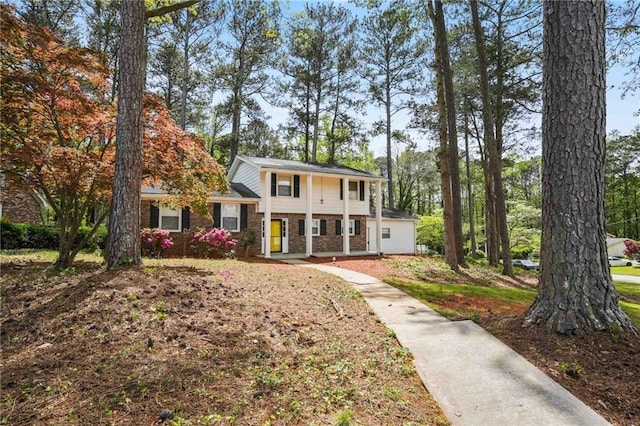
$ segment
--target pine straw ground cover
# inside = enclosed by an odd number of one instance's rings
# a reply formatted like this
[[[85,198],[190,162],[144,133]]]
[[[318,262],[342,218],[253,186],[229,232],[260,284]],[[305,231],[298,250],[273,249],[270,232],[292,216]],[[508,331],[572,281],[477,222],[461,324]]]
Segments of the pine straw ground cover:
[[[585,336],[571,338],[549,333],[542,329],[522,327],[523,317],[534,298],[538,280],[535,274],[522,271],[515,279],[508,278],[489,268],[471,265],[457,273],[450,270],[441,259],[403,256],[393,256],[385,258],[338,258],[334,265],[375,276],[422,300],[453,320],[472,319],[539,368],[615,425],[640,426],[640,338],[613,330]],[[640,307],[640,285],[616,283],[623,305],[638,324]],[[311,259],[321,263],[332,261],[327,259]]]
[[[392,333],[377,321],[362,298],[348,284],[327,274],[283,264],[250,263],[236,260],[214,261],[177,260],[147,261],[144,267],[105,273],[97,262],[79,262],[73,269],[54,274],[49,262],[36,256],[3,256],[0,281],[2,293],[1,334],[2,341],[0,423],[15,425],[148,425],[159,424],[186,425],[217,424],[260,425],[439,425],[448,423],[419,380],[413,367],[411,354],[399,346]]]

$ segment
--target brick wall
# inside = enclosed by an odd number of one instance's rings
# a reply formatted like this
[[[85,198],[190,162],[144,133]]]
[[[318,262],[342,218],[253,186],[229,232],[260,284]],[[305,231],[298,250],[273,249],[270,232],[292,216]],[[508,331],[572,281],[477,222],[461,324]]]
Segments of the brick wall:
[[[313,236],[313,252],[343,252],[343,235],[336,235],[336,220],[341,220],[343,215],[314,215],[312,219],[326,220],[326,235]],[[171,236],[175,245],[164,252],[165,256],[194,256],[195,252],[190,247],[191,232],[198,228],[209,228],[213,226],[211,220],[192,212],[190,216],[190,232],[172,232]],[[288,231],[289,253],[306,253],[306,237],[299,234],[299,220],[307,219],[305,214],[279,214],[273,213],[271,219],[288,219],[289,223]],[[256,213],[256,204],[249,204],[247,211],[247,228],[255,230],[257,240],[255,246],[251,249],[249,254],[257,254],[261,252],[262,242],[262,220],[264,216],[262,213]],[[360,234],[350,237],[350,251],[366,251],[366,216],[352,215],[351,219],[360,220]],[[151,202],[144,200],[141,206],[141,228],[150,227],[150,210]],[[233,232],[233,238],[240,242],[243,236],[244,232]],[[236,250],[238,255],[244,255],[244,251],[239,244]],[[210,202],[208,207],[211,212],[214,207]]]
[[[0,201],[2,204],[2,216],[12,222],[19,223],[26,223],[41,224],[42,221],[40,213],[42,208],[40,204],[36,199],[34,194],[29,190],[23,189],[12,184],[11,181],[7,180],[4,187],[0,187]]]
[[[171,232],[171,237],[174,243],[172,247],[164,251],[164,256],[195,256],[196,252],[189,246],[193,231],[199,228],[203,228],[208,229],[214,226],[212,219],[190,212],[190,229],[186,232]],[[261,217],[256,215],[256,204],[247,204],[247,228],[253,228],[256,233],[257,241],[255,247],[250,250],[249,254],[260,253],[260,237]],[[141,227],[146,228],[150,227],[151,216],[150,215],[151,201],[144,200],[141,204]],[[240,246],[240,242],[243,238],[244,232],[233,232],[231,236],[239,242],[236,251],[239,255],[244,256],[244,250]],[[208,211],[213,212],[213,203],[208,203]]]
[[[343,252],[343,235],[336,235],[336,220],[340,220],[344,217],[341,215],[314,215],[312,219],[326,220],[326,235],[313,236],[313,252]],[[299,220],[307,219],[305,214],[282,214],[272,213],[272,219],[289,219],[289,224],[288,235],[289,253],[306,253],[306,237],[303,235],[299,235]],[[350,251],[366,251],[366,216],[361,216],[353,215],[349,218],[360,221],[360,234],[356,235],[350,236]],[[257,223],[261,225],[262,214],[260,214]]]

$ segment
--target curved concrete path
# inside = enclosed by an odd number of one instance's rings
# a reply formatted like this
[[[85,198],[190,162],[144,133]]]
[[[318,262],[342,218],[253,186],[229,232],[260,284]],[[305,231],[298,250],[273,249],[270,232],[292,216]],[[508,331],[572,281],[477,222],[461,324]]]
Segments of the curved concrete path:
[[[524,426],[559,425],[593,426],[610,424],[608,422],[537,368],[472,321],[451,322],[415,299],[373,277],[338,267],[314,264],[292,259],[283,262],[316,269],[342,277],[360,292],[380,320],[394,331],[401,345],[409,349],[413,355],[416,368],[425,386],[440,406],[453,425],[475,426],[512,425]]]

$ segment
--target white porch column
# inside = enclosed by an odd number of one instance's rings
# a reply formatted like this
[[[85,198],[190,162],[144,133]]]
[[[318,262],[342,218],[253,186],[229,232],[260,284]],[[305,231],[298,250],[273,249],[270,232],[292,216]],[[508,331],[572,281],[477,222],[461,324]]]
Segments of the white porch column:
[[[343,218],[342,222],[343,242],[343,251],[345,255],[350,255],[350,246],[349,223],[349,180],[346,176],[343,180]]]
[[[382,252],[381,248],[382,240],[382,205],[381,180],[377,180],[376,183],[376,241],[377,253],[379,256]]]
[[[271,251],[270,247],[271,239],[271,180],[272,172],[268,171],[265,174],[265,179],[263,195],[264,207],[264,254],[265,258],[271,258]]]
[[[305,234],[306,240],[306,255],[311,256],[313,252],[312,220],[313,214],[312,209],[313,205],[312,190],[312,181],[313,177],[311,173],[308,173],[306,177],[307,177],[307,185],[306,189],[307,193],[306,202]]]

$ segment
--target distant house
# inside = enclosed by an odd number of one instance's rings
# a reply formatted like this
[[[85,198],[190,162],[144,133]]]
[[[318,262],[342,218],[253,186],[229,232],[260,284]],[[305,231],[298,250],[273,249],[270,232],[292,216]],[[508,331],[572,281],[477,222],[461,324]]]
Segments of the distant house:
[[[35,191],[21,184],[19,180],[6,176],[3,172],[0,175],[0,216],[12,222],[19,223],[26,223],[41,224],[43,220],[41,214],[42,209],[48,205],[42,196]]]
[[[243,229],[254,229],[258,237],[257,250],[267,258],[282,254],[297,254],[304,257],[324,254],[415,253],[415,218],[402,213],[382,208],[380,198],[371,195],[381,193],[381,185],[386,179],[380,176],[337,165],[312,164],[295,161],[253,157],[239,155],[227,171],[232,191],[228,194],[211,194],[208,202],[213,222],[190,212],[188,208],[173,210],[162,205],[162,199],[167,196],[157,188],[147,187],[142,189],[142,226],[161,227],[175,232],[200,227],[222,227],[232,232],[236,238],[241,238]],[[189,244],[176,233],[174,251]],[[370,207],[373,197],[374,207]]]

